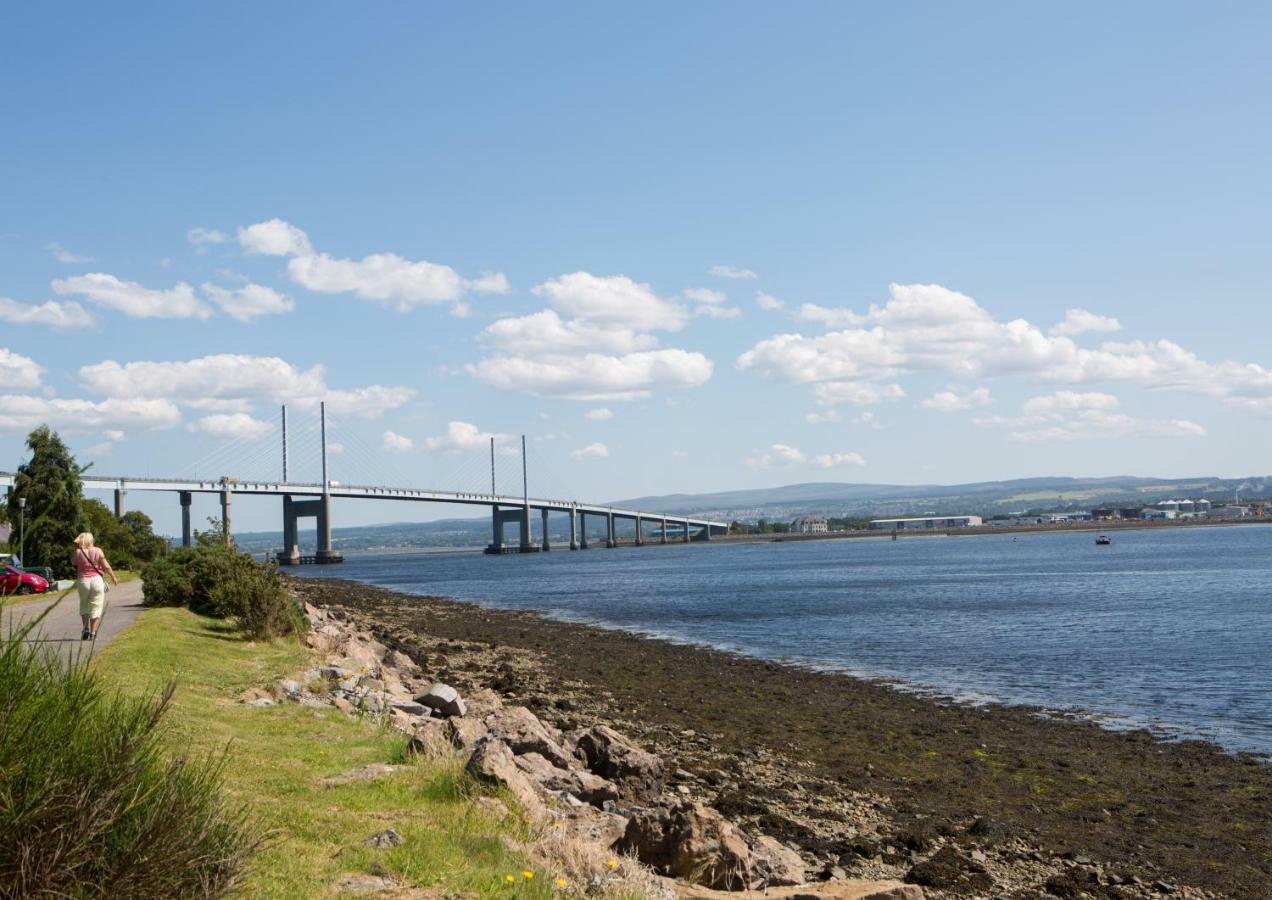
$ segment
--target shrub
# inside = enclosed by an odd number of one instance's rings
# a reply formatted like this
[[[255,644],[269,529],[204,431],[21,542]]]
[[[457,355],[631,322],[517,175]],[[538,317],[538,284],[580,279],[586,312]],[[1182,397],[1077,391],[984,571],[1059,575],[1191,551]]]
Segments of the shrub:
[[[104,688],[84,659],[66,663],[27,638],[34,625],[17,628],[0,640],[0,895],[17,896],[219,897],[234,889],[244,874],[247,858],[259,843],[240,810],[229,807],[221,797],[221,762],[215,759],[172,757],[165,752],[163,721],[174,686],[142,699],[127,699]]]
[[[255,563],[248,555],[223,546],[206,545],[181,548],[153,562],[143,573],[144,603],[149,606],[186,606],[196,613],[234,619],[245,634],[253,638],[268,638],[294,633],[303,623],[303,616],[275,566]]]

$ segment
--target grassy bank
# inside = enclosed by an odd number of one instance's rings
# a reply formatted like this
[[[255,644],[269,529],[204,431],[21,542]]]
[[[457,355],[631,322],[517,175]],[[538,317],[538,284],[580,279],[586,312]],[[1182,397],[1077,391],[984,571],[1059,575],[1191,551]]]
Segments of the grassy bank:
[[[333,711],[290,704],[264,708],[248,707],[237,699],[246,688],[272,683],[307,666],[309,651],[294,641],[245,643],[227,624],[178,609],[154,609],[145,614],[102,653],[98,663],[108,684],[130,693],[149,691],[176,673],[179,682],[169,719],[174,747],[216,752],[228,748],[224,777],[230,797],[246,805],[271,838],[254,860],[245,893],[251,896],[302,897],[335,895],[342,880],[353,875],[378,875],[406,884],[481,896],[545,897],[558,891],[550,872],[530,872],[524,858],[507,844],[525,838],[525,826],[513,818],[500,823],[472,802],[478,793],[456,760],[406,761],[404,736]],[[323,788],[320,781],[371,763],[408,763],[389,777],[373,782]],[[402,845],[378,850],[362,843],[371,835],[391,827],[401,833]]]

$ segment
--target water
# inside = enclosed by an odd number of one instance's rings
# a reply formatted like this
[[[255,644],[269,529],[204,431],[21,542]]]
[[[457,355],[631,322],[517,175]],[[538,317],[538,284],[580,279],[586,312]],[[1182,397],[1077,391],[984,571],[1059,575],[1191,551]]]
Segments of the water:
[[[1115,533],[1112,547],[1096,547],[1090,533],[1047,533],[1005,536],[695,546],[491,557],[473,553],[351,554],[340,569],[303,568],[301,575],[351,578],[405,592],[442,595],[500,608],[539,610],[552,617],[722,648],[755,656],[889,680],[973,702],[998,701],[1093,715],[1110,727],[1146,726],[1168,737],[1201,737],[1231,749],[1272,754],[1272,527],[1162,529]]]

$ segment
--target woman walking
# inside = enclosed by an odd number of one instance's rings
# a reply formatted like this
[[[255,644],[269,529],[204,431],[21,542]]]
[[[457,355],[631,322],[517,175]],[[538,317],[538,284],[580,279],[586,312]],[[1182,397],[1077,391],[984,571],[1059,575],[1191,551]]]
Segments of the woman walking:
[[[103,576],[108,575],[113,585],[118,587],[118,581],[103,551],[95,547],[92,533],[85,532],[78,535],[74,540],[76,548],[73,559],[77,577],[76,585],[80,602],[80,611],[83,623],[82,640],[94,640],[104,608],[106,588]]]

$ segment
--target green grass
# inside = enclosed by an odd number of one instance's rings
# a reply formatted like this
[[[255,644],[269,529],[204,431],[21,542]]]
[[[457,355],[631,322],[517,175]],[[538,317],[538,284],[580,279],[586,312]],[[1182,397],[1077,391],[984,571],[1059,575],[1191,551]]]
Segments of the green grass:
[[[4,606],[11,606],[43,600],[47,600],[59,591],[52,590],[43,594],[14,595],[1,597]],[[115,574],[120,584],[139,579],[140,573],[128,570],[116,570]]]
[[[318,781],[370,763],[404,763],[405,737],[331,710],[288,704],[266,708],[249,707],[237,700],[243,690],[304,670],[309,664],[309,651],[294,641],[246,642],[225,623],[200,617],[184,609],[162,608],[147,611],[103,652],[97,661],[107,682],[126,692],[142,692],[177,674],[179,684],[168,720],[176,746],[216,752],[228,747],[224,779],[229,797],[246,805],[271,836],[265,848],[254,858],[246,896],[287,897],[334,896],[337,884],[349,874],[381,874],[421,887],[434,886],[454,894],[487,897],[546,897],[556,892],[553,873],[536,871],[532,880],[523,879],[526,860],[504,842],[526,838],[525,826],[514,819],[498,824],[471,802],[480,793],[455,759],[412,761],[406,768],[381,781],[323,789]],[[405,840],[396,849],[376,850],[361,843],[370,835],[393,826]],[[504,879],[516,875],[514,886]]]

